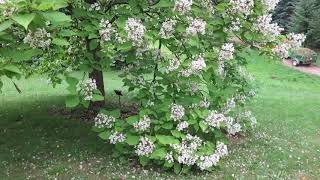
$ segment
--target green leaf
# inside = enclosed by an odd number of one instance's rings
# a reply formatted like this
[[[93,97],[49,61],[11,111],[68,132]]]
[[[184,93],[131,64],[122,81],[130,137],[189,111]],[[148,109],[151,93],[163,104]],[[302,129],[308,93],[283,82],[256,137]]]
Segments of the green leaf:
[[[119,118],[121,114],[120,110],[118,109],[111,111],[109,111],[102,109],[100,112],[110,116],[112,116],[116,118]]]
[[[99,133],[103,131],[105,128],[99,128],[95,126],[91,126],[93,127],[91,128],[93,132]]]
[[[79,105],[80,101],[79,96],[77,95],[71,95],[67,97],[66,102],[66,107],[73,108]]]
[[[76,86],[78,84],[79,80],[77,78],[69,76],[66,77],[66,82],[70,85],[72,86]]]
[[[94,39],[95,40],[91,40],[89,44],[90,48],[90,50],[93,50],[97,48],[98,46],[98,41]]]
[[[180,141],[172,136],[160,135],[156,135],[156,137],[161,144],[166,145],[175,144],[179,144],[180,142]]]
[[[127,134],[127,136],[126,140],[127,144],[132,145],[137,145],[139,142],[139,136],[136,136],[131,134]]]
[[[132,43],[129,41],[128,41],[124,43],[119,46],[119,50],[123,51],[127,51],[131,49],[132,47]]]
[[[59,46],[69,46],[70,44],[67,40],[59,38],[53,38],[53,39],[52,43]]]
[[[178,163],[174,163],[174,171],[177,175],[178,174],[181,172],[181,165]]]
[[[207,129],[208,127],[209,126],[201,121],[199,124],[200,127],[203,132],[205,132]]]
[[[184,137],[184,134],[182,132],[175,130],[171,130],[171,133],[174,137],[179,138]]]
[[[100,101],[104,101],[104,96],[97,94],[93,94],[93,99],[92,100],[93,102]]]
[[[99,133],[99,135],[98,135],[101,139],[106,140],[108,140],[110,135],[111,135],[111,132],[107,131],[102,131],[104,132]]]
[[[71,17],[61,12],[55,11],[49,11],[41,13],[45,19],[53,23],[57,23],[70,22],[72,21]]]
[[[151,155],[150,158],[155,159],[164,159],[167,153],[166,149],[164,148],[160,148],[156,149]]]
[[[15,15],[11,18],[19,24],[21,25],[27,30],[29,25],[35,17],[35,13],[30,13],[32,14],[21,14]]]
[[[11,72],[19,74],[21,73],[18,67],[12,64],[7,64],[9,65],[4,66],[4,69]]]
[[[173,123],[171,122],[166,122],[168,123],[164,123],[162,126],[162,128],[170,130],[173,128]]]
[[[137,116],[131,116],[127,118],[126,121],[128,124],[132,125],[137,122],[139,121],[139,117]]]
[[[139,161],[142,166],[146,166],[150,160],[145,156],[139,156]]]
[[[170,163],[166,161],[164,164],[164,167],[170,168],[173,167],[174,163]]]
[[[0,24],[0,32],[1,32],[11,27],[11,26],[13,22],[12,20],[8,20],[3,22]]]
[[[158,3],[151,7],[160,8],[169,7],[173,7],[174,3],[173,5],[173,1],[169,0],[160,0]]]

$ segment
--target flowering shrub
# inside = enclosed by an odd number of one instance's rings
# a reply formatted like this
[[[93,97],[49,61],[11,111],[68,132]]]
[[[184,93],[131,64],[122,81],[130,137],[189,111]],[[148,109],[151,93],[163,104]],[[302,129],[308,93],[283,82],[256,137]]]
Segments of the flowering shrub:
[[[187,172],[193,167],[203,170],[213,170],[228,153],[226,135],[236,135],[250,130],[256,126],[256,120],[250,111],[245,110],[245,102],[256,94],[250,85],[251,77],[241,66],[247,64],[244,53],[258,43],[260,51],[285,54],[285,50],[299,46],[304,39],[302,35],[289,35],[285,43],[287,47],[281,47],[281,28],[271,22],[271,16],[267,15],[275,6],[278,1],[264,0],[249,0],[245,1],[229,0],[220,0],[215,4],[208,0],[113,0],[109,1],[87,0],[64,0],[48,1],[6,0],[1,2],[0,8],[2,15],[0,19],[1,58],[1,62],[18,68],[29,74],[36,72],[48,74],[52,84],[61,83],[63,77],[69,85],[70,96],[66,100],[67,107],[75,107],[81,104],[88,108],[91,101],[100,101],[104,98],[97,85],[100,79],[87,78],[87,73],[105,70],[114,60],[123,61],[124,65],[121,76],[125,85],[130,91],[134,91],[132,99],[140,104],[138,113],[121,120],[121,110],[106,111],[102,109],[95,119],[94,131],[98,132],[100,137],[114,145],[114,155],[137,157],[142,165],[154,163],[168,169],[173,168],[176,173]],[[73,71],[84,71],[84,78],[80,79],[72,75]],[[236,43],[229,40],[236,37],[242,42]]]

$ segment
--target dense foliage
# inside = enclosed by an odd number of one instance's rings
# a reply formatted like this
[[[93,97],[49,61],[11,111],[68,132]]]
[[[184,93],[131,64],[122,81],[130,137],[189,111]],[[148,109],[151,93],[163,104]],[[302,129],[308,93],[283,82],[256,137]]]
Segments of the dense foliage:
[[[203,170],[213,170],[222,158],[228,154],[225,135],[235,135],[254,128],[256,120],[249,111],[245,110],[245,101],[256,94],[250,85],[251,76],[241,67],[247,63],[243,56],[249,48],[257,48],[268,55],[274,52],[279,55],[285,57],[290,49],[300,46],[305,37],[301,35],[291,34],[287,37],[281,36],[282,28],[272,22],[271,15],[267,13],[274,9],[278,1],[261,0],[225,0],[213,1],[171,0],[150,1],[140,0],[86,0],[58,0],[54,1],[46,0],[2,0],[1,11],[0,28],[2,75],[10,77],[22,73],[27,76],[34,73],[48,74],[50,83],[56,84],[65,79],[69,86],[70,95],[66,101],[67,107],[75,107],[81,104],[88,108],[91,101],[100,101],[105,98],[96,83],[102,79],[88,78],[88,74],[95,71],[100,72],[107,69],[115,61],[122,61],[124,65],[121,76],[128,91],[134,91],[132,99],[139,103],[139,113],[123,118],[119,109],[110,111],[102,109],[95,119],[94,131],[98,132],[101,138],[115,144],[114,155],[138,157],[142,166],[151,162],[169,168],[173,168],[176,173],[189,171],[193,166]],[[82,80],[72,74],[76,71],[84,72]]]
[[[275,9],[273,13],[273,18],[274,22],[278,23],[279,25],[280,26],[284,28],[284,32],[287,33],[288,33],[291,26],[292,17],[294,14],[295,7],[298,1],[299,0],[281,0]]]

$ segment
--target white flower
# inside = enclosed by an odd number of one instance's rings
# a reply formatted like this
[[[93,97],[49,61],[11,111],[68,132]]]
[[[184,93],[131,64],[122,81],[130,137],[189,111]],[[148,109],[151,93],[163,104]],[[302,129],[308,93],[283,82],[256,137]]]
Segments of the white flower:
[[[193,72],[193,73],[197,73],[201,71],[206,68],[206,64],[204,59],[203,56],[204,55],[198,55],[191,63],[190,67]]]
[[[174,20],[169,20],[164,22],[163,21],[162,26],[160,30],[160,34],[159,32],[160,37],[164,39],[168,39],[172,37],[175,30],[176,21]]]
[[[136,19],[132,18],[129,18],[126,23],[125,29],[128,34],[128,39],[132,41],[134,46],[140,46],[142,44],[144,36],[146,30],[144,25],[142,24],[141,20]]]
[[[240,30],[242,26],[239,18],[236,18],[235,20],[231,22],[230,32],[231,31],[236,32],[240,31]]]
[[[223,111],[225,114],[230,112],[234,107],[236,107],[235,99],[233,96],[231,99],[230,97],[224,105],[223,110]]]
[[[174,162],[173,153],[171,150],[170,152],[166,154],[165,160],[169,163],[173,163]]]
[[[88,101],[91,101],[93,98],[93,91],[97,90],[96,80],[94,79],[89,78],[89,79],[79,85],[78,90],[83,97],[84,95],[84,99]]]
[[[102,19],[100,23],[100,28],[103,28],[99,30],[99,33],[102,39],[102,40],[106,41],[110,41],[112,36],[112,32],[113,33],[116,31],[114,30],[116,29],[112,28],[112,24],[107,20]]]
[[[95,117],[94,122],[95,120],[95,126],[99,128],[112,128],[113,124],[114,123],[116,119],[114,117],[106,115],[102,113],[100,113]]]
[[[182,14],[187,12],[191,10],[192,2],[193,4],[192,0],[175,0],[175,5],[174,10],[180,13],[182,13]]]
[[[280,44],[274,47],[272,50],[273,53],[281,57],[282,58],[288,58],[289,54],[289,52],[290,48],[288,43],[284,43]]]
[[[187,27],[186,32],[191,35],[194,36],[198,34],[200,34],[204,35],[205,33],[206,22],[205,21],[201,19],[197,19],[189,18],[189,27]]]
[[[119,142],[123,142],[127,139],[126,138],[125,134],[115,131],[115,132],[110,135],[109,139],[111,144],[115,144]]]
[[[101,10],[101,5],[97,2],[95,3],[90,5],[89,11],[95,11],[93,10],[97,11]]]
[[[167,71],[170,72],[177,70],[180,66],[181,63],[179,59],[175,58],[171,59],[169,61],[169,66],[167,66]]]
[[[274,10],[277,5],[281,0],[262,0],[263,4],[266,6],[266,10],[269,11],[270,11]]]
[[[187,70],[183,70],[180,72],[181,76],[186,77],[190,77],[188,76],[192,75],[192,73],[193,73],[191,69],[185,69]]]
[[[287,42],[289,45],[291,49],[296,49],[302,46],[302,44],[305,40],[306,39],[306,35],[302,34],[289,33],[287,37]]]
[[[183,106],[181,105],[176,104],[172,104],[171,107],[171,113],[170,118],[174,120],[175,121],[181,120],[184,116],[185,114],[185,110]]]
[[[221,50],[219,52],[219,60],[222,61],[230,60],[234,58],[233,54],[234,54],[235,49],[233,43],[225,43],[221,48]]]
[[[187,136],[182,140],[181,144],[175,144],[170,146],[178,153],[178,157],[177,159],[179,163],[184,164],[190,166],[195,164],[199,157],[196,153],[196,152],[201,145],[202,145],[202,141],[199,137],[190,135],[191,134],[187,134]]]
[[[229,134],[234,135],[239,132],[241,132],[241,125],[238,123],[234,123],[236,124],[233,124],[229,126],[227,126],[227,130]]]
[[[147,115],[144,115],[142,119],[140,119],[140,121],[133,124],[134,128],[138,131],[145,131],[149,129],[150,128],[151,120]]]
[[[136,150],[135,151],[138,156],[146,156],[152,153],[155,147],[154,143],[146,137],[141,137],[140,140],[139,144],[136,146]]]
[[[258,17],[256,24],[254,26],[255,30],[261,33],[268,38],[272,38],[270,40],[272,41],[276,39],[281,33],[284,29],[280,27],[279,27],[277,23],[272,23],[272,16],[270,13],[269,15],[265,15]]]
[[[188,128],[189,127],[189,123],[186,121],[182,121],[184,122],[180,122],[177,126],[177,130],[179,131],[183,131],[183,130]]]
[[[229,155],[228,154],[228,150],[227,146],[223,143],[218,141],[216,146],[216,150],[215,153],[221,157]]]
[[[204,121],[204,123],[213,128],[220,128],[221,123],[225,121],[226,119],[226,117],[222,114],[218,113],[215,111],[210,111],[209,114]]]
[[[199,163],[198,161],[197,165],[200,169],[201,170],[205,170],[212,167],[212,166],[216,166],[218,163],[220,159],[220,156],[216,154],[213,154],[209,156],[201,156],[199,159]]]
[[[51,44],[51,34],[46,31],[46,29],[42,28],[37,28],[35,32],[29,31],[29,32],[24,39],[24,43],[28,43],[32,48],[49,48],[49,47]]]
[[[209,108],[210,107],[210,103],[207,99],[206,96],[204,99],[200,101],[199,106],[201,108]]]
[[[252,12],[252,10],[254,6],[254,0],[230,0],[231,7],[229,11],[230,11],[230,13],[234,14],[239,13],[243,14],[247,16],[251,14]]]
[[[6,0],[0,0],[0,4],[5,4],[6,2]]]

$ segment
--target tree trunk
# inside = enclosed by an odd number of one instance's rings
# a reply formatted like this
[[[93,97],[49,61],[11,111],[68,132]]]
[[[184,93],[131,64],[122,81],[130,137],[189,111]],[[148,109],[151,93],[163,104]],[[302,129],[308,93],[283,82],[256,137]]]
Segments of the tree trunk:
[[[104,98],[105,98],[104,82],[103,79],[103,72],[101,70],[97,70],[95,69],[94,71],[89,74],[90,78],[94,79],[96,80],[96,84],[98,89],[101,93]],[[105,106],[105,100],[101,101],[91,102],[90,106],[90,110],[96,110],[101,108]]]
[[[100,69],[94,69],[89,75],[90,78],[95,79],[97,87],[97,88],[101,93],[101,94],[104,98],[104,100],[103,101],[99,101],[91,102],[89,109],[92,110],[97,110],[105,106],[105,94],[103,73],[102,68],[98,68]],[[97,54],[101,49],[100,45],[94,49],[90,49],[90,41],[88,38],[86,41],[87,47],[87,51],[91,53],[92,55],[93,61],[95,61],[98,65],[101,60],[101,59]]]

